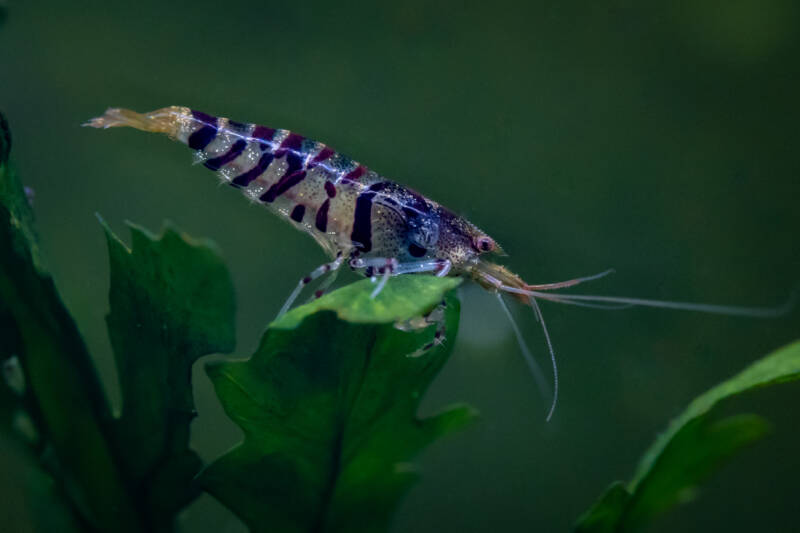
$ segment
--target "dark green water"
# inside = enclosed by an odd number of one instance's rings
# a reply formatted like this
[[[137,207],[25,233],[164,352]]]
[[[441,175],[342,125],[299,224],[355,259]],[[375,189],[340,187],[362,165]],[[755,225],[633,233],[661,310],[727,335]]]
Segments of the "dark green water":
[[[800,7],[790,0],[736,0],[723,6],[679,1],[651,8],[635,2],[428,3],[408,2],[352,6],[332,3],[162,2],[144,0],[128,3],[12,2],[0,34],[0,103],[14,129],[15,159],[23,179],[33,188],[43,250],[64,297],[95,355],[111,353],[104,328],[108,285],[104,240],[93,213],[100,212],[121,234],[128,219],[156,230],[167,217],[192,235],[212,237],[221,247],[236,281],[239,303],[239,355],[247,355],[299,277],[325,259],[314,243],[214,181],[181,146],[133,131],[97,132],[78,125],[111,105],[147,110],[178,103],[240,120],[290,129],[325,142],[462,213],[495,237],[510,254],[507,263],[532,283],[559,280],[615,267],[618,273],[581,291],[731,304],[778,304],[800,279],[800,126]],[[641,452],[691,398],[765,353],[798,337],[800,313],[769,321],[641,309],[613,312],[544,306],[562,373],[561,403],[551,424],[544,424],[545,408],[500,311],[491,297],[470,289],[464,291],[462,329],[454,355],[424,404],[429,411],[451,401],[467,401],[483,412],[482,420],[466,433],[434,446],[420,458],[425,475],[398,511],[395,531],[564,531],[612,479],[629,477]],[[795,517],[800,438],[796,420],[798,386],[738,399],[734,408],[762,413],[775,423],[775,433],[714,477],[697,502],[659,521],[656,531],[790,531]],[[209,460],[239,440],[198,367],[195,378],[200,416],[194,427],[194,445]],[[240,531],[233,516],[205,497],[182,516],[187,531]],[[517,310],[534,352],[545,357],[542,336],[529,310]],[[117,393],[110,354],[97,360],[112,394]]]

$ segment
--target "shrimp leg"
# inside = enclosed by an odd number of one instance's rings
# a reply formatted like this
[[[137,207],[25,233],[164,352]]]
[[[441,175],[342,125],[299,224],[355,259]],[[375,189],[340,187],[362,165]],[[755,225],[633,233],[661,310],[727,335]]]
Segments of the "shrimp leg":
[[[320,266],[301,279],[282,307],[277,317],[279,318],[286,313],[305,287],[316,279],[330,272],[336,272],[341,266],[343,262],[343,257],[340,251],[332,262],[326,263]]]
[[[412,358],[420,357],[435,347],[443,344],[445,340],[446,326],[445,312],[446,310],[446,300],[443,299],[440,303],[429,312],[422,317],[423,324],[422,327],[426,327],[435,323],[436,327],[433,339],[415,351],[406,356]],[[407,331],[415,328],[404,325],[398,329]]]
[[[331,270],[330,274],[321,282],[317,289],[314,293],[307,301],[310,302],[320,298],[325,294],[330,287],[336,280],[341,269],[337,268],[338,269]]]
[[[357,257],[353,257],[349,262],[351,269],[364,269],[365,276],[375,279],[375,275],[381,275],[381,278],[370,297],[374,299],[383,289],[390,276],[413,273],[434,272],[440,277],[444,276],[450,271],[451,263],[449,260],[437,259],[399,263],[395,258],[373,258],[365,259]]]

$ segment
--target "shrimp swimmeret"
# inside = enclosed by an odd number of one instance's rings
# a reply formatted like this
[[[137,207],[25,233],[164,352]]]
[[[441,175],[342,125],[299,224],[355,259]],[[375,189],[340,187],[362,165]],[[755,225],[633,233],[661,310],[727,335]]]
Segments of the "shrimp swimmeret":
[[[380,293],[389,277],[403,274],[426,273],[438,276],[459,276],[475,281],[485,289],[495,292],[510,319],[511,315],[502,297],[504,293],[531,307],[542,327],[550,354],[553,374],[553,392],[547,420],[552,416],[558,398],[558,375],[554,351],[537,299],[573,305],[606,308],[646,306],[755,317],[772,317],[784,313],[791,304],[778,308],[754,308],[674,302],[622,297],[567,294],[552,292],[605,276],[612,271],[561,282],[530,285],[505,267],[486,260],[487,256],[504,254],[495,240],[471,223],[437,203],[408,188],[386,179],[368,168],[320,143],[288,131],[216,117],[184,107],[173,106],[142,114],[119,108],[109,108],[103,116],[91,119],[86,125],[97,128],[129,126],[144,131],[164,133],[195,150],[199,161],[253,201],[263,205],[315,239],[329,256],[329,261],[303,277],[280,311],[285,314],[307,284],[326,275],[315,295],[320,296],[333,282],[341,266],[346,263],[352,270],[360,271],[376,283],[372,298]],[[524,343],[521,333],[512,318],[512,326],[526,360],[541,388],[545,390],[541,371]],[[443,319],[439,318],[434,340],[413,355],[420,355],[444,339]],[[434,311],[427,318],[444,315]]]

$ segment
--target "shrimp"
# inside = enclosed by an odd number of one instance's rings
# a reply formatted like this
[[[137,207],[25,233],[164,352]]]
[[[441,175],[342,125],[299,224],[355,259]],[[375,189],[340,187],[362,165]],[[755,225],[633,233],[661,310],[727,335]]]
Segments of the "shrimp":
[[[377,298],[390,276],[417,273],[425,273],[438,276],[461,276],[496,294],[511,323],[527,363],[542,392],[547,389],[541,369],[528,348],[520,331],[503,299],[503,293],[532,308],[542,328],[550,356],[553,376],[552,397],[546,419],[551,420],[558,400],[558,372],[553,345],[537,300],[589,307],[614,308],[645,306],[754,317],[771,317],[785,313],[792,305],[791,301],[779,308],[757,308],[701,304],[622,297],[568,294],[552,292],[604,277],[612,271],[555,283],[528,284],[508,269],[486,258],[505,254],[496,241],[469,221],[411,189],[386,179],[374,171],[320,143],[286,130],[237,122],[184,107],[173,106],[146,113],[139,113],[114,107],[83,125],[98,128],[129,127],[149,132],[164,133],[195,151],[197,161],[216,173],[222,181],[238,189],[253,202],[261,204],[316,240],[329,260],[301,279],[281,309],[278,317],[288,311],[307,285],[325,276],[314,296],[319,297],[328,289],[344,264],[376,282],[370,297]],[[444,340],[443,311],[438,309],[423,317],[425,324],[437,323],[434,340],[413,354],[418,357]]]

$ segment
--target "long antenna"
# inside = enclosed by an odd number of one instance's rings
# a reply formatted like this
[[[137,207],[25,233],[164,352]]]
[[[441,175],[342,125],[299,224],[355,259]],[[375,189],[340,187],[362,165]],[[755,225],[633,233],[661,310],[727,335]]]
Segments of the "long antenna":
[[[553,380],[554,386],[552,403],[546,419],[547,423],[550,421],[556,407],[558,398],[558,373],[556,360],[554,351],[550,337],[540,309],[538,303],[535,298],[531,297],[530,302],[538,317],[542,327],[550,354],[553,372]]]
[[[530,351],[520,330],[507,304],[503,298],[502,294],[498,292],[496,295],[499,302],[510,322],[517,341],[526,362],[537,384],[539,390],[544,400],[547,401],[549,394],[549,387],[545,381],[543,372],[540,366]]]
[[[704,304],[685,302],[652,300],[639,298],[592,295],[581,295],[558,293],[542,293],[535,291],[524,292],[519,291],[523,294],[548,300],[564,303],[593,302],[662,308],[692,311],[726,315],[759,318],[772,318],[784,315],[792,309],[797,298],[797,291],[793,292],[785,304],[775,307],[748,307]]]

